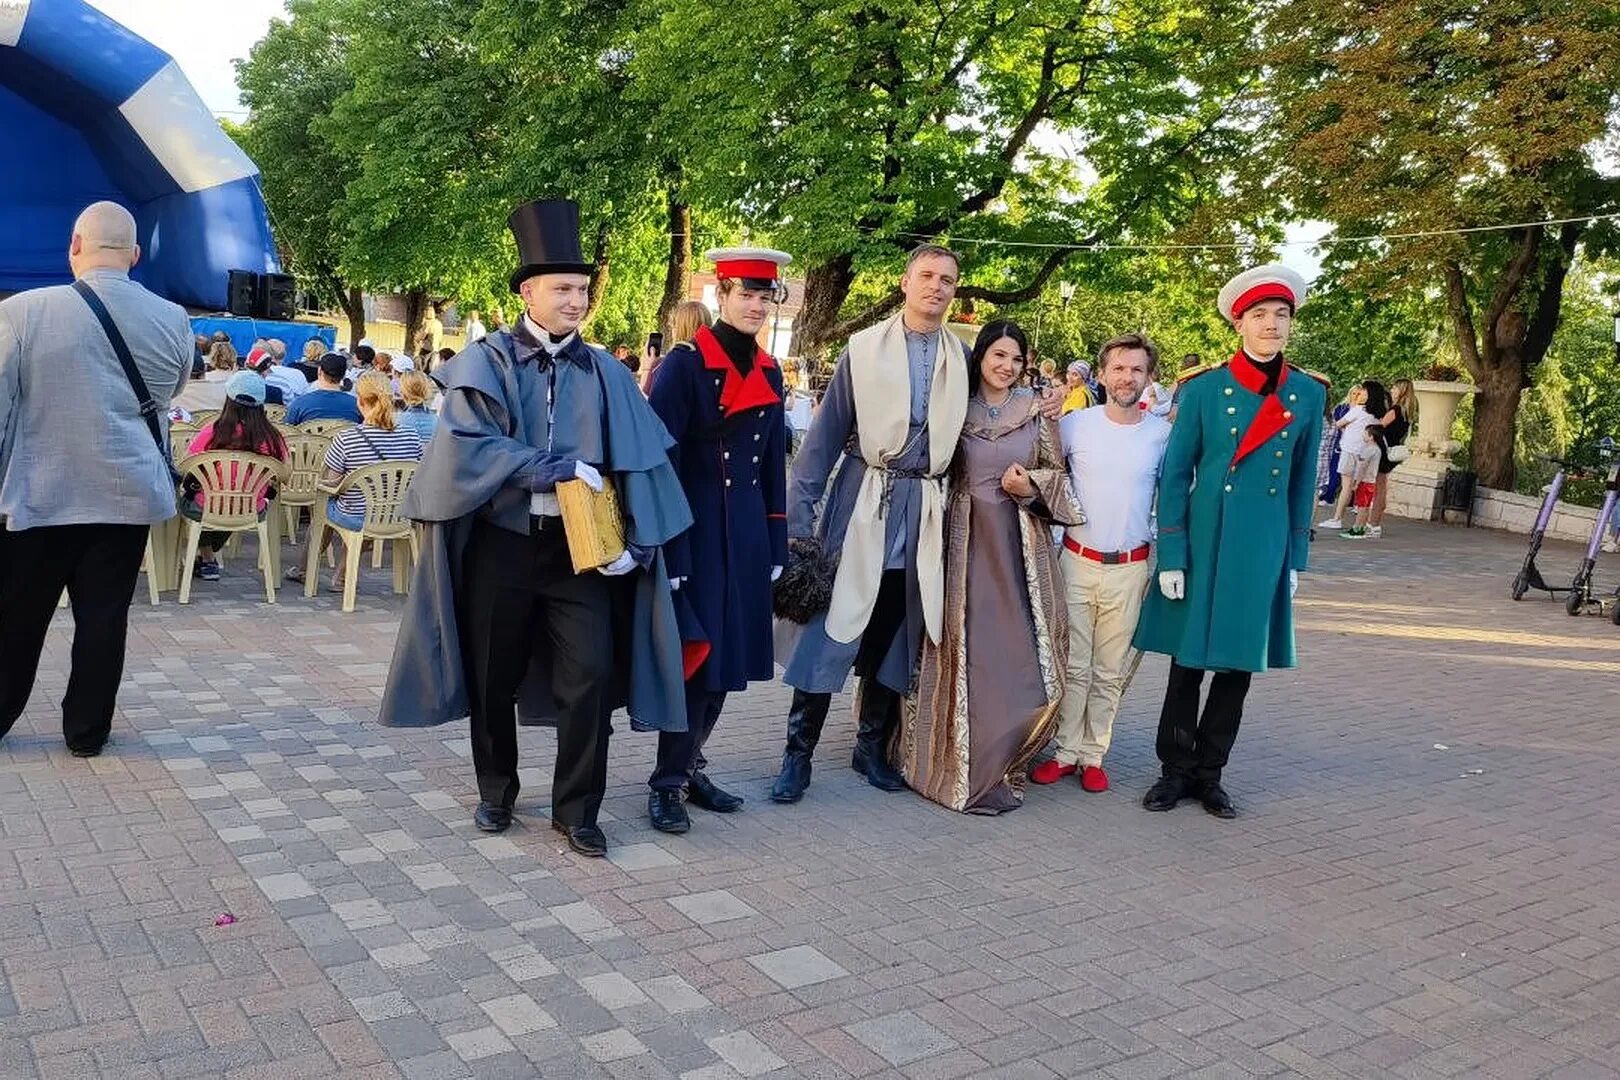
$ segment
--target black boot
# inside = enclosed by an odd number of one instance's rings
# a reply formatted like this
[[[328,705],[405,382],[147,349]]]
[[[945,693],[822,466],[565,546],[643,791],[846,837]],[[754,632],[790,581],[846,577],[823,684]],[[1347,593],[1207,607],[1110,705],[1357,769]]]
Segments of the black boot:
[[[800,800],[811,779],[813,752],[819,740],[831,704],[831,695],[795,690],[790,708],[786,746],[779,775],[773,785],[770,798],[779,803],[794,803]]]
[[[899,696],[873,678],[863,680],[856,746],[852,758],[852,768],[865,776],[871,785],[885,791],[900,791],[908,789],[905,780],[888,762],[888,747],[889,737],[898,718]]]

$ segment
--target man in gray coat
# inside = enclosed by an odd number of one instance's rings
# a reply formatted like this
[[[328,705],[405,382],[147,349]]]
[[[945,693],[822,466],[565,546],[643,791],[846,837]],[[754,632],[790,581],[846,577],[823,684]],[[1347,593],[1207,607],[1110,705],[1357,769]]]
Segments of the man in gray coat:
[[[95,312],[71,285],[26,291],[0,302],[0,739],[10,730],[30,697],[51,616],[65,588],[76,621],[69,682],[62,702],[64,739],[74,756],[94,757],[107,741],[124,661],[128,613],[150,526],[175,514],[175,494],[167,457],[137,404],[137,396]],[[134,218],[117,203],[99,202],[88,207],[75,223],[67,256],[73,275],[99,298],[124,339],[157,410],[162,445],[166,445],[169,401],[190,378],[192,331],[185,311],[130,280],[129,271],[140,258]]]

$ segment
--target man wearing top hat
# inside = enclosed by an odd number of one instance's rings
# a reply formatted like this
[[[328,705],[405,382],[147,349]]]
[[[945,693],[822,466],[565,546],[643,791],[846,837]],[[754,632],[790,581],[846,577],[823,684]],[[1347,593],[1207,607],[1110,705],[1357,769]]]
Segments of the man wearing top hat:
[[[509,282],[525,308],[512,331],[498,330],[454,356],[442,370],[444,400],[438,436],[430,443],[403,507],[405,515],[429,525],[394,655],[380,720],[390,726],[428,726],[471,715],[472,756],[481,796],[474,823],[485,832],[507,829],[519,789],[515,697],[556,728],[558,747],[552,794],[552,823],[580,855],[603,856],[607,843],[596,821],[605,788],[610,712],[625,703],[638,727],[684,726],[680,640],[661,548],[690,525],[691,515],[667,453],[672,442],[624,366],[581,340],[577,328],[587,308],[590,266],[580,253],[578,206],[569,200],[542,200],[519,207],[508,220],[522,260]],[[599,491],[606,478],[618,493],[628,550],[601,569],[575,573],[560,516],[555,484],[578,478]]]
[[[682,800],[711,812],[726,813],[739,810],[744,800],[718,787],[703,771],[703,748],[730,691],[745,690],[749,682],[775,678],[771,584],[787,560],[786,443],[782,372],[756,340],[781,292],[780,268],[792,260],[784,253],[759,247],[710,250],[705,256],[715,264],[719,317],[712,327],[700,327],[691,344],[677,345],[666,355],[649,387],[649,401],[677,443],[671,453],[693,513],[694,525],[665,548],[672,578],[677,581],[676,610],[689,620],[686,647],[686,731],[660,733],[656,765],[650,777],[649,816],[654,828],[675,834],[687,831],[691,822]]]
[[[1306,301],[1306,282],[1291,269],[1274,263],[1238,274],[1219,292],[1218,309],[1241,337],[1241,347],[1228,362],[1182,374],[1178,391],[1177,419],[1169,437],[1158,488],[1158,588],[1147,597],[1134,642],[1139,649],[1169,654],[1172,663],[1156,739],[1163,774],[1143,798],[1147,810],[1168,811],[1183,798],[1197,798],[1212,816],[1230,819],[1237,813],[1219,780],[1235,739],[1253,673],[1296,666],[1292,602],[1298,572],[1307,568],[1319,438],[1326,397],[1325,380],[1287,363],[1283,355],[1296,310]],[[1200,717],[1200,692],[1206,672],[1213,673]]]

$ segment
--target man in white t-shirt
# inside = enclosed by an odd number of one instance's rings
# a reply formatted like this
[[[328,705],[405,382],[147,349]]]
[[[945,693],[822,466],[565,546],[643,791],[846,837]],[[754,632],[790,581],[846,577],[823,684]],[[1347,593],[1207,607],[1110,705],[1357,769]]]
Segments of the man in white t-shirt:
[[[1171,424],[1139,404],[1158,360],[1156,347],[1142,335],[1126,334],[1107,343],[1098,354],[1104,406],[1068,413],[1059,425],[1070,478],[1084,514],[1084,523],[1068,529],[1062,559],[1069,617],[1070,649],[1055,756],[1032,770],[1032,782],[1049,785],[1078,771],[1083,790],[1105,792],[1109,780],[1101,765],[1111,742],[1113,724],[1130,671],[1131,641],[1149,580],[1154,494]]]

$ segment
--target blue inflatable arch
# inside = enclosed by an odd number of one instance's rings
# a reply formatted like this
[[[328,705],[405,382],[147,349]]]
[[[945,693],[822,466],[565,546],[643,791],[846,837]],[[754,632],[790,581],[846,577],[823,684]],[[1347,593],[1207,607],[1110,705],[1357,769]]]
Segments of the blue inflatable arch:
[[[74,218],[90,202],[108,198],[129,208],[137,220],[143,256],[133,275],[158,294],[191,308],[225,309],[228,270],[279,271],[280,267],[255,166],[227,136],[169,56],[80,0],[0,0],[0,294],[70,280],[65,254]]]

